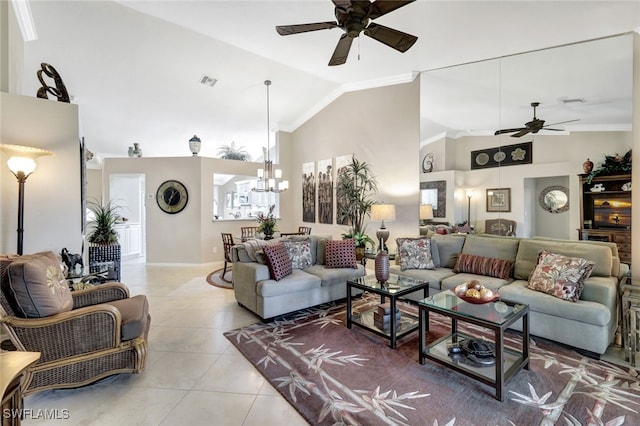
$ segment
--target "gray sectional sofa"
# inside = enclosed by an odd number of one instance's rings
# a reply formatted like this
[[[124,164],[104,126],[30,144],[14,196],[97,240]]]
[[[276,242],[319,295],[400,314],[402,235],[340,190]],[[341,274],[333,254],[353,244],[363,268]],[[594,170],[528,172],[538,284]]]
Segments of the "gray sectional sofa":
[[[300,238],[309,238],[311,251],[312,265],[303,269],[293,269],[292,273],[278,281],[272,279],[266,261],[261,256],[250,253],[246,250],[252,248],[246,244],[240,244],[233,246],[231,252],[233,264],[232,280],[236,299],[239,304],[255,313],[263,319],[269,319],[276,316],[336,300],[346,298],[346,280],[366,275],[364,266],[357,264],[355,268],[327,268],[325,264],[325,243],[331,237],[323,237],[312,235]],[[288,237],[295,240],[299,238]]]
[[[435,269],[402,269],[400,265],[393,265],[390,272],[429,281],[430,294],[453,289],[459,284],[475,278],[487,287],[498,291],[503,299],[530,305],[530,333],[596,354],[603,354],[614,338],[618,323],[617,308],[619,279],[628,270],[620,264],[616,245],[612,243],[560,240],[541,238],[528,239],[487,235],[437,234],[431,236],[431,250]],[[584,283],[584,290],[579,300],[575,302],[565,300],[528,288],[528,279],[537,264],[539,251],[545,249],[566,256],[577,257],[595,262],[590,276]],[[461,253],[479,256],[511,260],[514,266],[508,277],[500,278],[454,271],[457,259]],[[522,327],[519,321],[514,327]]]

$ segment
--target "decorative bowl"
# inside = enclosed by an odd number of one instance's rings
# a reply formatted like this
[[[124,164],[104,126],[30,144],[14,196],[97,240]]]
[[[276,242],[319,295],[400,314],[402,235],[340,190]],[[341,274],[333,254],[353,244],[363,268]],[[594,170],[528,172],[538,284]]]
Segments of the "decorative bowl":
[[[502,296],[496,291],[488,290],[488,294],[483,297],[474,297],[466,294],[469,289],[475,288],[479,291],[485,289],[483,285],[482,287],[477,280],[473,280],[459,285],[454,288],[454,294],[458,297],[466,302],[474,304],[484,304],[498,300]]]

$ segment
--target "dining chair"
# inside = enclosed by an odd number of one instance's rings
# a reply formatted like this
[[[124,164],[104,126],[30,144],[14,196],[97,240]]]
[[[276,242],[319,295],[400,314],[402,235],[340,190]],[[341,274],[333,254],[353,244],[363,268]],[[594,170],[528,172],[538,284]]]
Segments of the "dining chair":
[[[298,231],[298,233],[308,235],[312,234],[311,233],[311,227],[303,226],[299,226]]]
[[[230,283],[231,281],[225,278],[227,272],[228,264],[232,263],[231,252],[231,247],[234,245],[233,236],[231,233],[221,233],[223,242],[224,252],[224,266],[223,271],[220,277],[224,282]]]
[[[241,227],[241,238],[243,242],[256,237],[257,236],[258,228],[257,226],[254,226],[250,227]]]

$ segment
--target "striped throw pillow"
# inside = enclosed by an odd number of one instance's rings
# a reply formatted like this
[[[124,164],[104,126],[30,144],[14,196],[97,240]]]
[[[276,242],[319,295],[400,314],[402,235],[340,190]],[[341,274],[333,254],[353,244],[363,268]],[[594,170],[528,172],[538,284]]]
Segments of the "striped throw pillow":
[[[459,273],[470,273],[504,279],[508,279],[510,277],[513,266],[513,261],[502,259],[479,256],[462,253],[461,252],[454,268],[454,272]]]

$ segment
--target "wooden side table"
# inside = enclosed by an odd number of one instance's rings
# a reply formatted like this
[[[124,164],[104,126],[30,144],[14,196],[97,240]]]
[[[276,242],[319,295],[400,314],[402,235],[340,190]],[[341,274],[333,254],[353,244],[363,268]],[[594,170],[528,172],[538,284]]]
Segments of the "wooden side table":
[[[640,281],[634,280],[632,281],[630,277],[625,277],[621,282],[620,288],[621,300],[622,344],[625,356],[625,361],[630,362],[631,366],[636,367],[636,356],[640,348],[638,347],[640,320]]]
[[[28,367],[37,362],[40,357],[40,352],[9,351],[0,353],[0,372],[0,388],[2,392],[2,402],[0,408],[0,416],[2,419],[2,426],[15,426],[21,424],[22,406],[21,381],[25,371]]]

